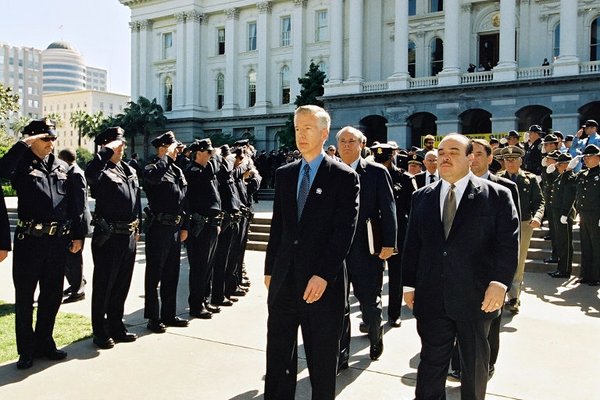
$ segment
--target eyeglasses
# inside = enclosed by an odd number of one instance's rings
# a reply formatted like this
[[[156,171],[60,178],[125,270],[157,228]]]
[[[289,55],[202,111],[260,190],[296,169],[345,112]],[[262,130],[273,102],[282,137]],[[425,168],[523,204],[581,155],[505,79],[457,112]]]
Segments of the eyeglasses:
[[[55,136],[46,136],[46,137],[39,139],[45,142],[49,142],[57,140],[57,137]]]

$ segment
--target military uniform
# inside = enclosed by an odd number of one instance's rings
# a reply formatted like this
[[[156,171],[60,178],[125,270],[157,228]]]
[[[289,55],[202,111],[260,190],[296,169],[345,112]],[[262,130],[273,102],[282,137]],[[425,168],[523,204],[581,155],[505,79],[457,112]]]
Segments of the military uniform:
[[[551,241],[552,252],[550,259],[545,259],[544,262],[556,262],[558,258],[556,246],[556,240],[554,232],[555,226],[555,222],[553,218],[552,207],[554,186],[553,184],[559,175],[558,171],[554,170],[551,173],[547,172],[547,168],[543,168],[541,176],[540,186],[541,188],[545,203],[545,213],[544,217],[548,222],[549,233],[548,235]],[[545,158],[550,158],[556,160],[560,154],[559,150],[555,150],[548,154],[547,154]],[[555,135],[546,135],[550,137]]]
[[[197,318],[208,319],[212,317],[212,313],[206,308],[206,303],[210,294],[210,283],[212,279],[213,263],[218,240],[218,236],[223,218],[221,208],[221,202],[216,175],[217,169],[216,160],[210,159],[205,166],[197,163],[194,158],[197,151],[214,151],[210,139],[202,139],[191,144],[189,148],[192,152],[193,160],[185,171],[185,176],[188,183],[186,198],[190,221],[189,232],[186,244],[190,267],[189,278],[189,293],[188,302],[191,316]]]
[[[592,285],[600,285],[600,249],[598,245],[600,239],[600,165],[596,167],[581,171],[577,177],[576,186],[576,196],[575,207],[580,216],[580,230],[582,259],[581,266],[580,282]],[[600,149],[594,145],[589,145],[584,151],[583,155],[596,155],[600,154]]]
[[[76,213],[74,204],[82,202],[82,193],[70,191],[67,173],[68,165],[50,153],[43,158],[38,157],[32,148],[35,144],[37,150],[40,143],[55,140],[54,124],[46,119],[32,121],[24,130],[24,134],[34,135],[46,133],[46,137],[37,139],[29,145],[23,141],[16,142],[0,161],[0,172],[4,178],[10,178],[18,198],[18,221],[15,236],[13,267],[13,277],[15,289],[15,321],[17,348],[20,357],[16,367],[20,369],[31,368],[34,355],[56,360],[66,358],[66,353],[57,349],[52,336],[55,320],[62,298],[66,252],[71,240],[83,240],[84,236],[80,226],[76,223],[71,228],[71,221],[81,220],[81,215]],[[32,325],[34,293],[39,283],[40,290],[38,298],[37,320],[34,331]]]
[[[189,322],[176,316],[176,309],[177,287],[179,278],[181,245],[180,234],[181,230],[187,230],[188,223],[185,208],[185,196],[187,188],[187,182],[183,173],[172,158],[165,154],[154,163],[148,164],[145,168],[144,187],[148,200],[146,238],[146,247],[145,302],[144,317],[149,320],[148,328],[155,333],[162,333],[165,329],[164,325],[170,326],[185,327]],[[172,145],[175,141],[174,134],[170,131],[152,140],[152,144],[155,148]],[[162,305],[159,306],[158,289],[160,283],[160,298]]]
[[[103,146],[116,140],[123,140],[123,130],[119,127],[106,129],[94,142],[102,147],[87,166],[86,173],[92,195],[96,200],[94,222],[94,230],[92,238],[92,253],[94,265],[92,300],[92,325],[95,344],[102,348],[111,348],[115,341],[128,342],[135,340],[135,336],[128,333],[123,321],[124,305],[129,291],[134,268],[141,210],[139,180],[134,168],[122,160],[115,163],[111,159],[115,153],[113,149]]]
[[[523,159],[523,164],[522,169],[535,175],[540,176],[542,172],[542,167],[541,162],[543,157],[542,152],[542,138],[539,138],[534,142],[530,144],[529,143],[525,145],[525,153]],[[541,127],[538,125],[532,125],[529,129],[529,131],[538,132],[541,136],[543,133]]]

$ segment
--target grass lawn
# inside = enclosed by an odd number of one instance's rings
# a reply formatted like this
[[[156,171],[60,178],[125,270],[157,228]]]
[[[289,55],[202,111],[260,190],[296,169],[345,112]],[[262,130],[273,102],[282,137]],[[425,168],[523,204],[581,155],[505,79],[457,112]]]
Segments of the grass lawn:
[[[67,345],[92,336],[91,322],[89,318],[76,314],[59,312],[56,319],[53,336],[58,348],[61,348]],[[0,364],[12,360],[16,360],[18,356],[16,345],[15,327],[14,304],[8,304],[0,301]],[[34,310],[34,326],[37,312],[37,306]]]

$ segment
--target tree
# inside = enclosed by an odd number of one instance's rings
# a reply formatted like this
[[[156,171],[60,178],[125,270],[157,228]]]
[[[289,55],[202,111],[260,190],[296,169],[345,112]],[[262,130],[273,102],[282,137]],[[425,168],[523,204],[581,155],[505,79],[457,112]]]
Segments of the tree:
[[[76,151],[76,161],[80,168],[84,169],[86,168],[88,163],[93,159],[93,155],[90,151],[85,148],[81,147],[79,147]]]
[[[78,135],[78,148],[80,148],[82,144],[82,139],[83,131],[87,131],[89,127],[91,116],[84,110],[79,109],[72,113],[71,112],[70,122],[73,127],[77,129]]]
[[[19,116],[10,124],[10,128],[12,131],[14,136],[17,137],[19,133],[21,133],[25,127],[26,126],[27,126],[30,120],[30,118],[23,116]]]
[[[151,134],[161,127],[162,129],[166,125],[167,119],[164,115],[163,109],[157,102],[156,98],[150,100],[140,95],[137,103],[130,101],[122,114],[118,115],[116,121],[125,131],[125,136],[131,140],[132,147],[135,147],[135,138],[138,134],[143,136],[143,149],[144,159],[148,159],[149,139]]]
[[[301,86],[301,90],[294,103],[297,108],[304,105],[315,105],[323,107],[325,103],[317,98],[324,94],[324,84],[326,77],[325,73],[319,69],[318,65],[311,62],[308,72],[301,78],[297,78]],[[295,133],[293,119],[293,114],[291,114],[286,122],[285,127],[278,132],[280,146],[294,149],[296,148],[295,139]]]
[[[13,94],[11,87],[5,87],[0,83],[0,132],[5,133],[7,132],[7,123],[8,119],[12,112],[15,112],[19,110],[19,98],[18,94]]]
[[[55,127],[57,128],[61,128],[63,125],[63,120],[61,114],[57,113],[53,112],[55,113],[50,113],[46,115],[46,117],[55,123]]]

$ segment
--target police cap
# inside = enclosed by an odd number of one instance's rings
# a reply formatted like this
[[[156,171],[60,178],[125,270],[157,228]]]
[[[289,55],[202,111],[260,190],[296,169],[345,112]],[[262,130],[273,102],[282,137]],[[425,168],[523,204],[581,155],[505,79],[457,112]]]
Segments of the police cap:
[[[241,139],[234,142],[233,146],[239,147],[247,145],[249,145],[249,139]]]
[[[590,119],[591,120],[587,120],[584,125],[586,127],[594,127],[598,128],[598,122],[596,120]]]
[[[524,150],[517,146],[508,146],[501,149],[501,155],[503,159],[512,158],[519,158],[523,157],[525,153]]]
[[[212,143],[209,138],[205,138],[203,139],[195,140],[187,149],[193,152],[196,151],[212,151],[215,149],[212,147]]]
[[[558,139],[556,135],[552,133],[544,136],[543,141],[544,144],[551,143],[558,143]]]
[[[531,125],[528,130],[528,131],[533,132],[537,132],[541,134],[543,131],[540,125]]]
[[[220,147],[221,153],[221,155],[225,157],[229,155],[230,153],[230,147],[226,144],[225,144]]]
[[[386,161],[387,160],[393,155],[394,149],[390,144],[385,143],[381,143],[370,147],[375,159],[375,161],[380,162]]]
[[[111,127],[107,128],[94,139],[95,144],[101,146],[116,140],[124,140],[124,129],[119,126]]]
[[[545,158],[556,160],[558,160],[559,157],[561,153],[557,150],[554,150],[546,154]]]
[[[567,135],[564,139],[565,142],[572,141],[574,140],[574,135]]]
[[[32,120],[23,128],[22,133],[24,135],[30,135],[45,134],[53,136],[56,136],[55,123],[51,120],[47,118],[42,118],[40,119],[36,119]]]
[[[155,138],[151,143],[153,147],[158,148],[163,146],[167,146],[177,142],[174,134],[171,130]]]
[[[408,164],[419,164],[423,165],[424,158],[418,154],[414,154],[408,157]]]
[[[508,133],[508,137],[513,137],[520,138],[520,133],[515,130],[510,130]]]
[[[590,156],[599,155],[600,153],[600,149],[597,145],[593,144],[591,144],[586,146],[582,154],[584,155],[582,156]]]
[[[568,153],[562,153],[558,156],[557,163],[567,163],[571,161],[572,160],[572,156]]]

